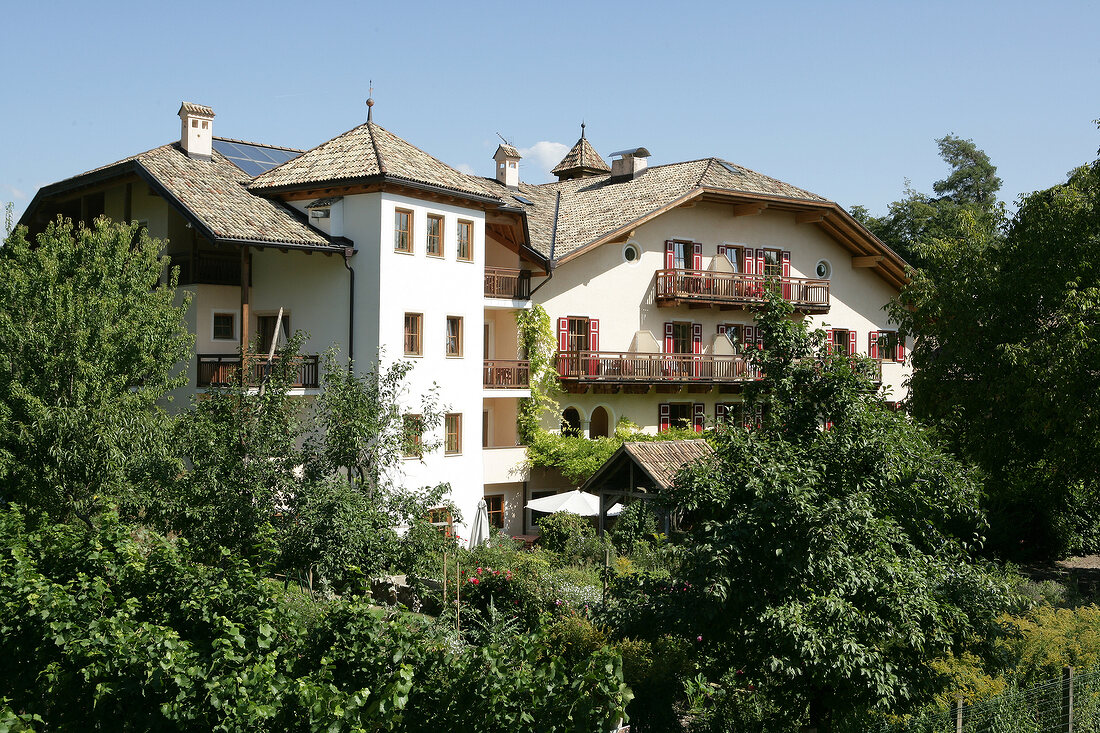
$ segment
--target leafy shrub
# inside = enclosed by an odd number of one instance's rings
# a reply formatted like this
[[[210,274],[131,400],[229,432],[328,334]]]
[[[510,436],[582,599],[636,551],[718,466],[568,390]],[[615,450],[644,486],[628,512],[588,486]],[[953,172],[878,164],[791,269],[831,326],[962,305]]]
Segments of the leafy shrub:
[[[500,570],[482,566],[461,571],[461,611],[468,619],[471,612],[478,614],[484,623],[491,605],[506,618],[514,619],[522,629],[531,630],[538,628],[540,615],[549,608],[547,601],[539,592],[536,580],[528,576],[515,574],[510,570]]]
[[[566,512],[558,512],[539,519],[540,541],[541,546],[553,552],[566,552],[569,541],[595,535],[595,530],[588,519]]]
[[[635,501],[625,507],[615,521],[611,536],[616,548],[625,555],[633,552],[636,544],[641,541],[651,539],[658,531],[656,516],[645,501]]]
[[[607,729],[622,716],[632,694],[623,681],[620,656],[605,646],[584,660],[564,660],[543,634],[514,633],[479,647],[467,646],[427,622],[408,615],[383,619],[360,599],[317,604],[288,598],[245,563],[224,553],[217,568],[192,563],[188,546],[122,525],[114,514],[105,514],[99,527],[59,526],[28,530],[18,509],[0,510],[0,676],[0,727],[17,730],[27,727],[64,730],[345,730],[408,731],[467,730],[566,731]]]
[[[608,644],[607,634],[586,617],[574,614],[567,614],[556,619],[545,628],[550,647],[567,662],[575,664],[589,657],[602,647]]]

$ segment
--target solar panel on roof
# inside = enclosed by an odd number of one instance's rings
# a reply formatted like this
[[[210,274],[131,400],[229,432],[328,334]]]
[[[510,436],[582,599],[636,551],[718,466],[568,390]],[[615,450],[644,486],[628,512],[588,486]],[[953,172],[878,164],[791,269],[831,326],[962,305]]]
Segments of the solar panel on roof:
[[[251,177],[257,176],[287,161],[299,156],[299,152],[279,149],[239,142],[232,142],[220,139],[216,139],[211,143],[215,149]]]
[[[524,204],[529,205],[534,205],[534,202],[527,198],[513,193],[513,198],[514,198]]]
[[[725,161],[719,160],[719,163],[730,172],[736,175],[742,175],[744,171],[742,171],[731,164]]]

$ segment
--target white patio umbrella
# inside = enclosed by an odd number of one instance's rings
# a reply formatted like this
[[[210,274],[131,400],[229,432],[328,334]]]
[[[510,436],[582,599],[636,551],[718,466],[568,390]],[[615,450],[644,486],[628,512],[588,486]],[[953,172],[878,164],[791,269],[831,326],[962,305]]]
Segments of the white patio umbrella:
[[[469,544],[469,548],[472,549],[488,541],[489,537],[489,525],[487,513],[487,504],[485,500],[481,499],[478,504],[477,510],[470,531]]]
[[[583,516],[595,516],[599,514],[599,496],[576,490],[533,500],[525,505],[527,509],[547,513],[566,512]],[[607,516],[616,516],[621,512],[622,508],[621,504],[616,504],[607,511]]]

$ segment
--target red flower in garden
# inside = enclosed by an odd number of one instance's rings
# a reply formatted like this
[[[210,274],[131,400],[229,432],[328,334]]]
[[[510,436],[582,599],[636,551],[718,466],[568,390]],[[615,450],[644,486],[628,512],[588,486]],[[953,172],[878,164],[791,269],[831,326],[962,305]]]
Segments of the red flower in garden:
[[[475,577],[471,577],[470,579],[469,577],[469,582],[476,585],[479,584],[479,580]]]

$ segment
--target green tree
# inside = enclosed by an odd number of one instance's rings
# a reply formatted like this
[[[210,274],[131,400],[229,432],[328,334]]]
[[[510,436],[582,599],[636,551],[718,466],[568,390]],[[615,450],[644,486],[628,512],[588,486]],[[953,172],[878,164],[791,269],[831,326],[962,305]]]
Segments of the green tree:
[[[1002,241],[992,240],[982,225],[972,220],[960,240],[933,240],[925,249],[926,265],[891,310],[903,329],[917,336],[913,352],[912,403],[915,415],[932,422],[959,452],[979,464],[989,475],[987,499],[992,521],[991,539],[1002,554],[1051,556],[1100,549],[1100,478],[1100,415],[1093,409],[1100,384],[1100,160],[1071,172],[1066,183],[1023,197]]]
[[[186,383],[179,365],[186,360],[193,342],[184,322],[189,299],[177,299],[174,273],[162,281],[167,261],[161,257],[162,244],[133,225],[113,224],[101,217],[89,228],[59,218],[31,243],[24,228],[14,229],[0,253],[0,496],[62,520],[75,516],[87,521],[104,499],[128,500],[172,472],[167,450],[170,421],[162,402],[169,391]]]
[[[681,605],[680,632],[699,641],[702,671],[726,694],[710,714],[714,729],[723,729],[744,715],[746,689],[780,702],[789,717],[769,721],[777,730],[806,722],[822,731],[834,730],[875,710],[901,710],[936,693],[942,680],[928,661],[991,629],[1008,586],[969,556],[980,545],[983,526],[977,487],[965,467],[935,447],[921,428],[886,408],[871,386],[865,361],[824,351],[823,336],[788,318],[789,307],[776,299],[758,321],[766,348],[756,358],[766,378],[748,394],[749,404],[764,403],[764,422],[750,431],[729,425],[716,434],[714,458],[683,470],[665,500],[687,528],[682,551],[685,585],[668,602]]]
[[[853,214],[878,237],[912,264],[919,267],[926,264],[922,248],[935,240],[956,240],[965,236],[967,227],[976,224],[991,237],[995,237],[1006,219],[1004,205],[997,200],[1001,180],[987,154],[978,148],[972,140],[949,135],[936,140],[940,156],[950,167],[949,176],[933,183],[934,196],[914,190],[907,180],[903,198],[890,204],[887,214],[881,217],[871,216],[864,207],[854,207]]]

